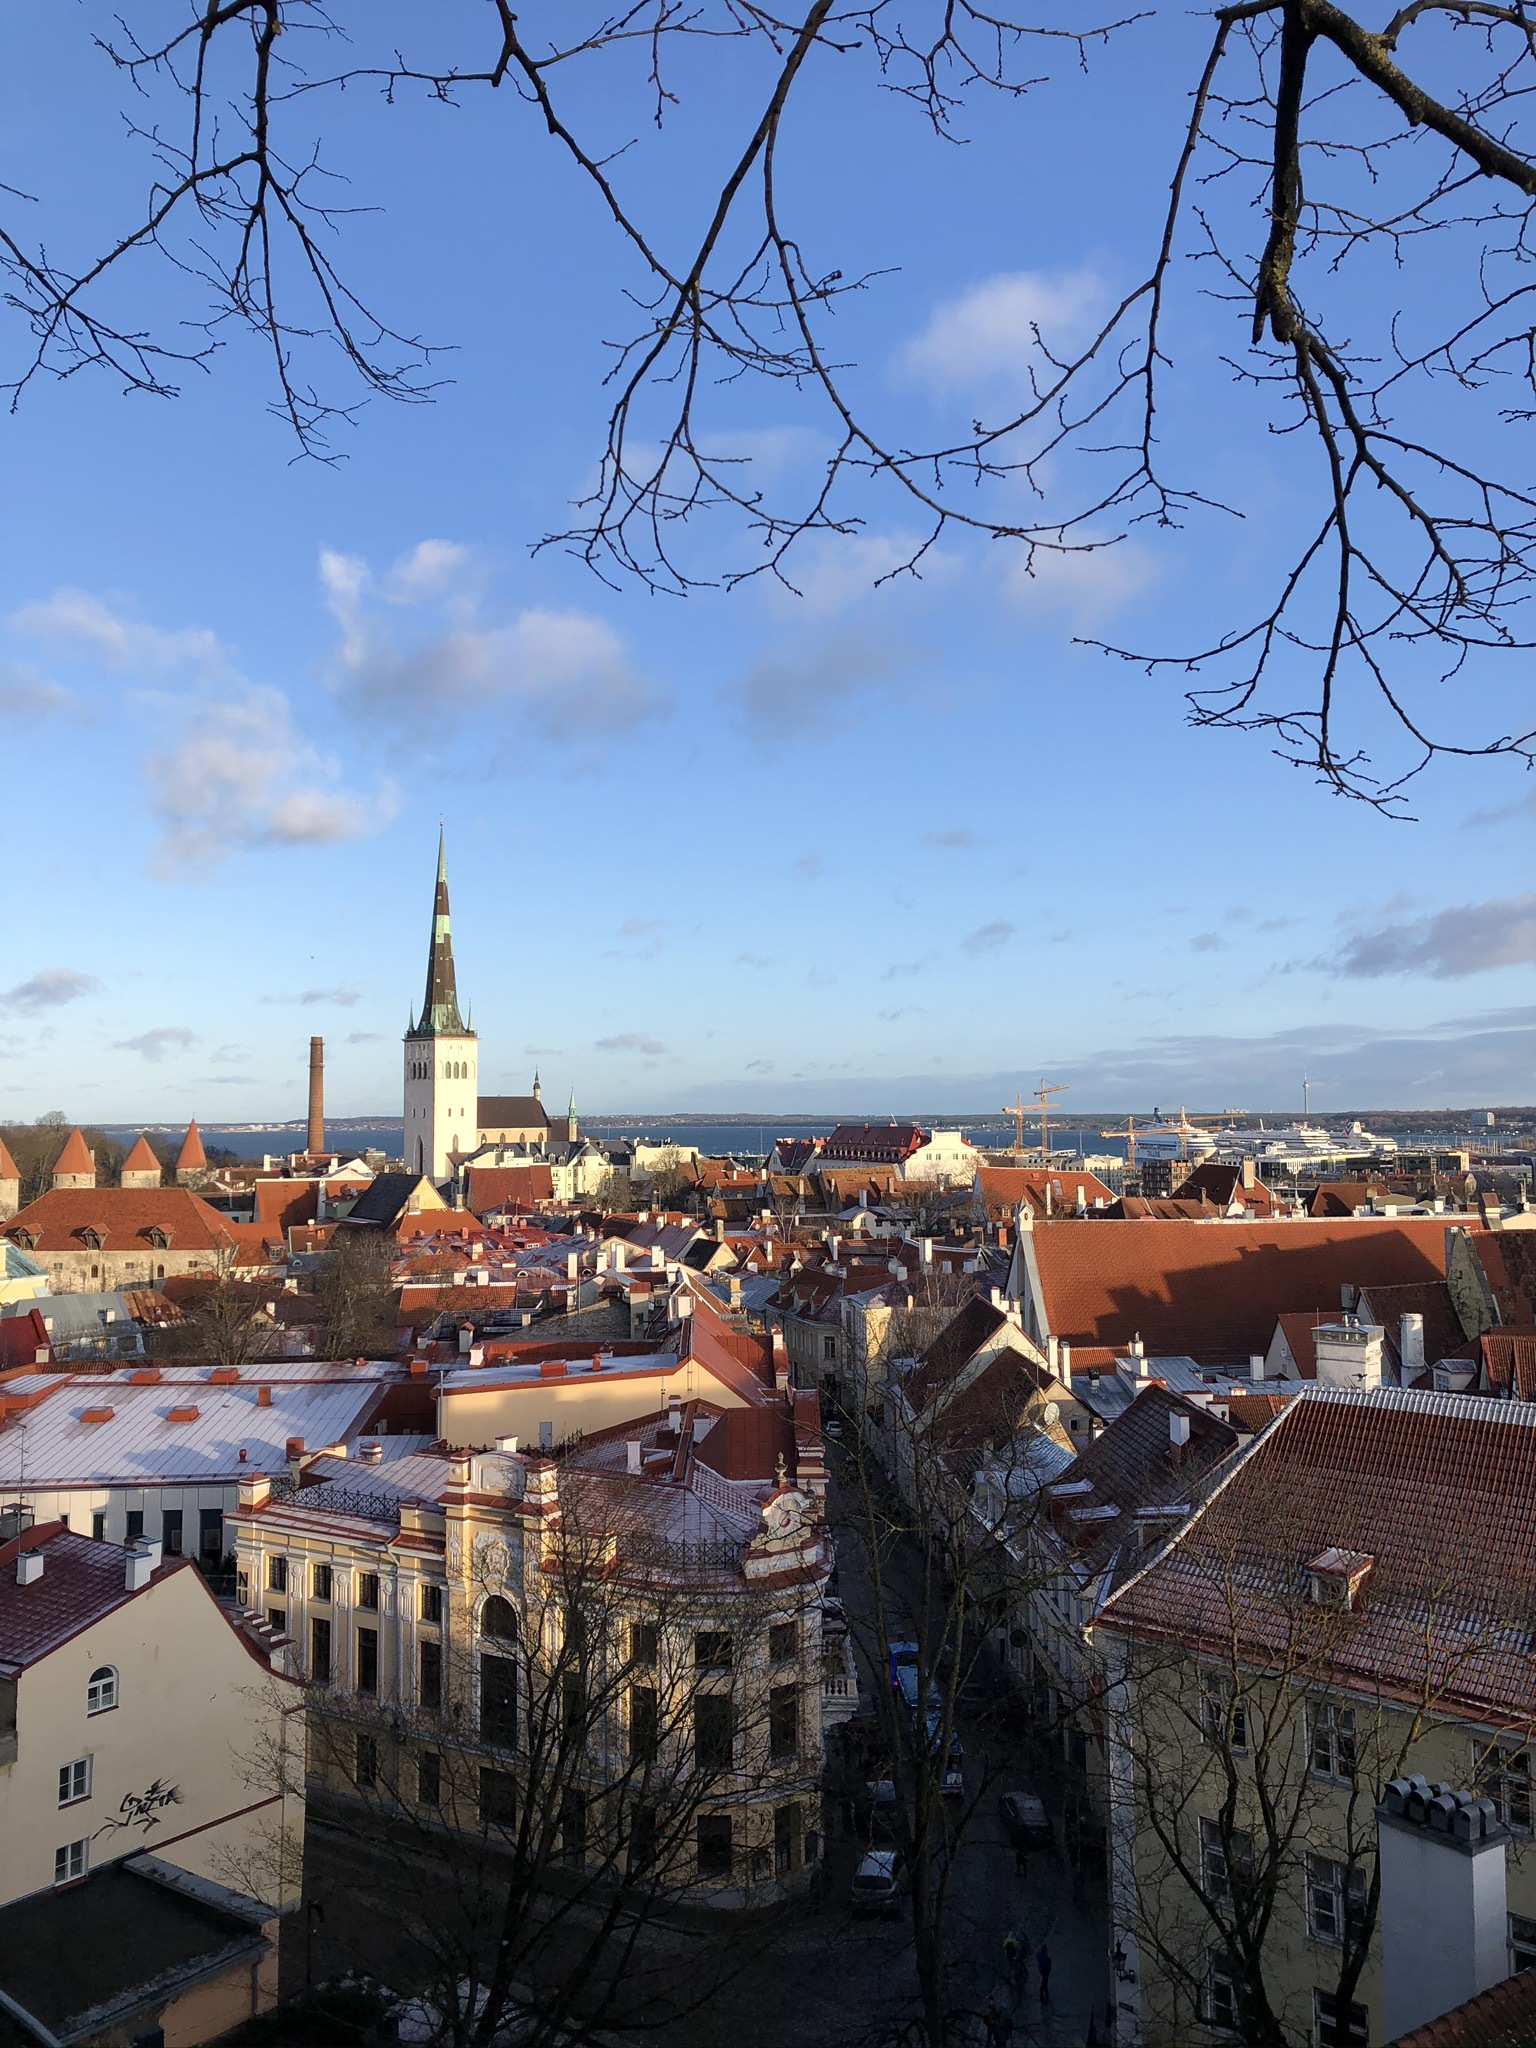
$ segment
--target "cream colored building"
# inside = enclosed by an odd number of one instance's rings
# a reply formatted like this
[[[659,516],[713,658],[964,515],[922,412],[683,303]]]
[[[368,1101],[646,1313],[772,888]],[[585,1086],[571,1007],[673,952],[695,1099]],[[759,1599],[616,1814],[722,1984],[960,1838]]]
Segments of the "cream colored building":
[[[1111,1596],[1092,1630],[1108,1682],[1097,1695],[1109,1744],[1111,1910],[1118,2042],[1276,2040],[1366,2044],[1397,2037],[1536,1959],[1536,1857],[1532,1853],[1532,1748],[1536,1669],[1530,1631],[1529,1503],[1536,1464],[1536,1407],[1441,1394],[1308,1388],[1276,1418],[1169,1541],[1149,1540],[1147,1561]],[[1490,1801],[1474,1815],[1480,1839],[1455,1839],[1445,1818],[1438,1876],[1419,1856],[1405,1885],[1399,1831],[1385,1807],[1389,1784],[1413,1773]]]
[[[71,1533],[55,1523],[38,1525],[0,1546],[0,1989],[56,2039],[140,2040],[157,2030],[169,2047],[208,2040],[275,2002],[280,1915],[295,1902],[303,1819],[303,1695],[230,1623],[189,1561],[163,1560],[156,1545],[128,1551]],[[158,1963],[146,1967],[134,1953],[136,1927]],[[90,1939],[96,1913],[104,1914],[102,1953]]]

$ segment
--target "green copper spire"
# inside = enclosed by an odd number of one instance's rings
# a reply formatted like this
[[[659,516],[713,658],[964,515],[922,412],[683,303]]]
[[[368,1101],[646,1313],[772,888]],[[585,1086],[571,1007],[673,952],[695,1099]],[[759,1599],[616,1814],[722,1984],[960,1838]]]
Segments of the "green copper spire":
[[[433,1036],[443,1034],[467,1035],[467,1029],[458,1006],[452,944],[444,835],[440,828],[432,933],[424,1003],[420,1020],[413,1028],[412,1036]]]

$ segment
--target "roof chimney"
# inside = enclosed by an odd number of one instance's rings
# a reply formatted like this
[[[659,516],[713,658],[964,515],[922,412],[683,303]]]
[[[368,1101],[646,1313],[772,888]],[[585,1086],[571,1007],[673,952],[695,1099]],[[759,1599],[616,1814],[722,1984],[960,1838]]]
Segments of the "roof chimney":
[[[1250,1379],[1255,1382],[1262,1381],[1265,1376],[1265,1358],[1263,1354],[1249,1354],[1249,1371]]]
[[[1415,1775],[1391,1780],[1377,1810],[1384,2000],[1383,2035],[1397,2040],[1506,1978],[1509,1973],[1506,1873],[1507,1830],[1499,1824],[1492,1800]]]
[[[517,1456],[519,1439],[516,1434],[498,1436],[495,1440],[495,1450],[502,1455]]]
[[[1190,1419],[1187,1414],[1175,1411],[1169,1414],[1169,1430],[1170,1444],[1174,1450],[1181,1450],[1188,1445],[1190,1437]]]
[[[153,1573],[160,1563],[160,1544],[140,1540],[127,1554],[125,1577],[125,1589],[131,1593],[141,1590],[148,1584]]]
[[[639,1438],[631,1438],[626,1441],[627,1471],[634,1476],[642,1472],[642,1446]]]
[[[360,1461],[371,1464],[379,1464],[382,1460],[384,1446],[376,1439],[364,1439],[359,1442],[358,1455]]]
[[[44,1553],[40,1548],[20,1552],[17,1557],[17,1583],[21,1585],[30,1585],[42,1578],[44,1569]]]
[[[1416,1313],[1403,1313],[1400,1320],[1399,1352],[1404,1380],[1423,1371],[1426,1364],[1423,1315]]]

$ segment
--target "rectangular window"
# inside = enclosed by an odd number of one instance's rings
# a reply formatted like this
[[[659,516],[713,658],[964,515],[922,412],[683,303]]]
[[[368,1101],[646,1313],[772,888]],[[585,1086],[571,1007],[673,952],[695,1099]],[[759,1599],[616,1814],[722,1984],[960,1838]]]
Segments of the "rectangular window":
[[[699,1671],[731,1671],[733,1659],[733,1638],[729,1632],[708,1630],[698,1632],[695,1637],[695,1668]]]
[[[700,1878],[717,1879],[730,1877],[733,1865],[731,1817],[725,1814],[700,1815],[697,1824],[697,1867]]]
[[[1231,1904],[1235,1890],[1240,1891],[1245,1882],[1251,1881],[1253,1866],[1252,1837],[1244,1831],[1233,1829],[1224,1833],[1220,1821],[1204,1817],[1199,1820],[1202,1883],[1206,1896],[1215,1903]]]
[[[1315,2038],[1320,2048],[1362,2048],[1370,2039],[1368,2010],[1365,2006],[1340,1999],[1337,1995],[1319,1988],[1314,1991],[1315,2013]]]
[[[435,1752],[425,1751],[419,1753],[417,1761],[417,1798],[420,1805],[436,1809],[441,1803],[441,1756]]]
[[[95,1511],[92,1515],[92,1539],[99,1542],[105,1540],[105,1529],[106,1517],[104,1511]]]
[[[330,1619],[325,1617],[312,1617],[310,1632],[310,1679],[315,1684],[329,1684],[332,1674],[332,1627]]]
[[[199,1510],[199,1560],[207,1568],[216,1569],[222,1560],[224,1539],[222,1508],[206,1508]]]
[[[1239,1971],[1235,1963],[1226,1955],[1216,1955],[1211,1958],[1207,1980],[1207,1997],[1206,2022],[1213,2028],[1223,2032],[1238,2033],[1240,2025]]]
[[[1511,1914],[1508,1918],[1508,1932],[1511,1973],[1516,1973],[1536,1966],[1536,1921]]]
[[[653,1686],[635,1686],[630,1689],[630,1707],[629,1726],[631,1759],[641,1763],[654,1763],[657,1753],[658,1727],[657,1691]]]
[[[517,1666],[513,1659],[483,1655],[480,1664],[481,1682],[480,1731],[487,1740],[499,1746],[510,1747],[515,1744],[517,1733]]]
[[[359,1627],[357,1631],[356,1685],[357,1692],[371,1695],[376,1694],[378,1683],[378,1633],[374,1628]]]
[[[375,1573],[359,1573],[357,1581],[357,1606],[364,1611],[377,1611],[379,1607],[379,1576]]]
[[[374,1735],[360,1732],[356,1735],[355,1752],[355,1782],[359,1789],[373,1789],[377,1783],[378,1769],[378,1746]]]
[[[88,1865],[88,1839],[81,1839],[56,1849],[54,1883],[58,1885],[74,1881],[85,1876]]]
[[[1499,1820],[1514,1832],[1529,1834],[1532,1829],[1532,1793],[1530,1753],[1528,1749],[1495,1745],[1484,1754],[1478,1774],[1479,1792],[1493,1798]]]
[[[286,1632],[286,1610],[279,1607],[270,1607],[267,1611],[267,1621],[272,1628],[279,1632]]]
[[[482,1767],[480,1774],[480,1818],[484,1825],[510,1828],[516,1824],[516,1778],[510,1773]]]
[[[1366,1906],[1367,1880],[1365,1869],[1309,1853],[1306,1858],[1308,1932],[1314,1940],[1339,1945],[1360,1926]]]
[[[655,1624],[637,1623],[631,1624],[629,1634],[630,1660],[633,1664],[646,1667],[654,1667],[658,1658],[658,1632]]]
[[[799,1692],[796,1686],[774,1687],[770,1692],[769,1709],[770,1754],[774,1761],[787,1761],[797,1757],[799,1748]]]
[[[800,1860],[801,1831],[801,1810],[797,1802],[776,1808],[774,1816],[775,1848],[775,1873],[779,1876],[787,1875],[797,1868]]]
[[[799,1650],[799,1631],[797,1622],[791,1621],[772,1625],[769,1630],[769,1661],[776,1664],[796,1662]]]
[[[143,1538],[144,1510],[126,1510],[125,1521],[125,1543],[131,1543]]]
[[[270,1591],[286,1593],[288,1584],[288,1562],[286,1556],[270,1556],[267,1561],[267,1586]]]
[[[1341,1781],[1351,1780],[1355,1774],[1356,1752],[1355,1709],[1328,1702],[1312,1702],[1308,1708],[1310,1735],[1311,1767],[1314,1774]]]
[[[72,1761],[59,1769],[59,1789],[58,1804],[62,1807],[90,1797],[92,1773],[92,1761],[89,1756]]]
[[[425,1584],[420,1587],[420,1618],[423,1622],[436,1626],[441,1626],[443,1605],[442,1588],[436,1585]]]
[[[632,1814],[628,1850],[628,1869],[632,1875],[649,1869],[655,1860],[657,1829],[656,1809],[648,1806],[639,1806]]]
[[[429,1711],[437,1711],[442,1705],[442,1645],[437,1641],[424,1640],[419,1643],[419,1695],[421,1707]]]
[[[1204,1737],[1214,1745],[1238,1753],[1246,1752],[1248,1745],[1246,1703],[1240,1695],[1235,1695],[1230,1682],[1223,1680],[1213,1680],[1202,1686],[1201,1703],[1201,1724]]]
[[[733,1720],[732,1701],[727,1693],[706,1693],[695,1697],[693,1712],[695,1764],[701,1770],[730,1770],[733,1760]]]
[[[823,1359],[827,1362],[835,1362],[837,1354],[837,1341],[835,1337],[829,1335],[823,1337]]]
[[[166,1558],[183,1555],[183,1510],[164,1510],[162,1514],[162,1548]]]
[[[312,1599],[321,1602],[331,1602],[333,1595],[333,1585],[332,1566],[326,1562],[313,1566],[311,1585]]]

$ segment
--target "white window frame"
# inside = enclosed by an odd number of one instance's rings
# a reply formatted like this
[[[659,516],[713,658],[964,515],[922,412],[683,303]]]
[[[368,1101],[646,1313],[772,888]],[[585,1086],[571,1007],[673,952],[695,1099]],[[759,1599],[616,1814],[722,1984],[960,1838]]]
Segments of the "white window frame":
[[[89,1836],[56,1848],[54,1881],[55,1887],[78,1881],[89,1874]]]
[[[59,1788],[58,1807],[63,1808],[89,1799],[92,1791],[93,1759],[89,1754],[60,1767],[58,1780]]]
[[[1234,1753],[1246,1753],[1248,1746],[1247,1704],[1245,1696],[1235,1690],[1229,1677],[1215,1677],[1202,1680],[1200,1712],[1202,1734],[1207,1741],[1215,1744],[1226,1743]]]
[[[1351,1914],[1362,1915],[1366,1904],[1366,1874],[1363,1868],[1308,1851],[1305,1859],[1306,1907],[1309,1939],[1329,1946],[1343,1947],[1348,1934]]]
[[[1536,1966],[1536,1921],[1512,1913],[1507,1915],[1510,1970],[1511,1974]]]
[[[1324,2029],[1323,2006],[1324,1999],[1337,2004],[1337,1994],[1323,1987],[1314,1987],[1314,2025],[1313,2040],[1322,2042]],[[1351,2010],[1366,2014],[1358,2039],[1363,2045],[1371,2040],[1369,2016],[1369,2008],[1353,1999],[1346,2002]]]
[[[1358,1766],[1358,1732],[1354,1707],[1337,1701],[1320,1699],[1308,1702],[1306,1711],[1310,1775],[1338,1783],[1352,1783]]]
[[[99,1667],[92,1673],[87,1686],[87,1716],[91,1716],[116,1709],[120,1698],[118,1673],[116,1667],[108,1666]]]
[[[1533,1786],[1531,1746],[1516,1739],[1502,1742],[1491,1739],[1483,1745],[1477,1777],[1479,1791],[1493,1798],[1498,1818],[1513,1833],[1529,1836],[1533,1831],[1533,1813],[1536,1809],[1536,1790]]]
[[[1227,1843],[1222,1840],[1220,1821],[1202,1815],[1198,1821],[1199,1832],[1202,1886],[1206,1896],[1214,1903],[1230,1905],[1233,1901],[1232,1876]],[[1244,1830],[1233,1830],[1233,1842],[1243,1839],[1248,1841],[1248,1861],[1252,1863],[1252,1838]]]
[[[1237,2036],[1241,2023],[1239,1980],[1233,1962],[1226,1956],[1219,1953],[1211,1955],[1207,1976],[1205,2024],[1214,2031],[1227,2035]],[[1224,2001],[1230,2004],[1230,2017],[1224,2015],[1220,2007]],[[1225,2001],[1219,2000],[1218,1992],[1225,1994]]]

